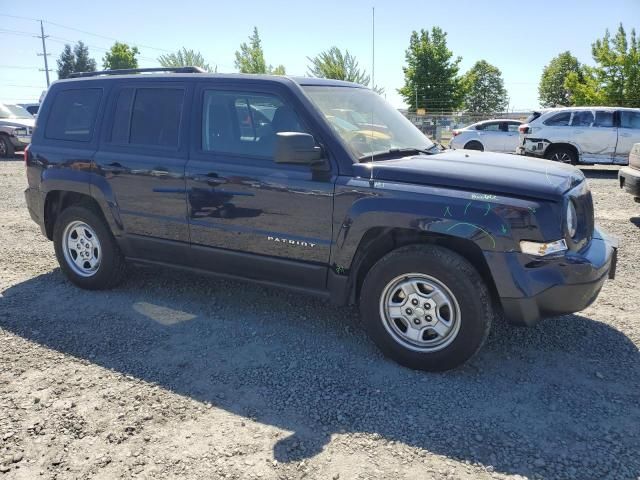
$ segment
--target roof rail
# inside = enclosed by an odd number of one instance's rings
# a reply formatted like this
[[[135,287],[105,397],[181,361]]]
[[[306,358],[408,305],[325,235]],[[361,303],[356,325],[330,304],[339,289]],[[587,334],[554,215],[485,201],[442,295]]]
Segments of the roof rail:
[[[167,72],[176,73],[206,73],[206,71],[199,67],[193,66],[187,66],[183,67],[163,67],[145,68],[123,69],[110,70],[87,72],[76,72],[69,75],[69,78],[76,78],[91,77],[103,75],[121,75],[141,73]]]

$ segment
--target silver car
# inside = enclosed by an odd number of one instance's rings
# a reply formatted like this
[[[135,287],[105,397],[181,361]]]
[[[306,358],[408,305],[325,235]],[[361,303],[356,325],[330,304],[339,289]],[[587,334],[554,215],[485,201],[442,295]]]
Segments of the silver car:
[[[12,157],[15,151],[24,149],[31,141],[31,136],[35,123],[35,118],[26,110],[22,107],[17,105],[5,104],[0,103],[0,157]]]
[[[464,149],[499,152],[514,153],[519,143],[518,129],[522,122],[517,120],[509,119],[494,119],[479,122],[460,129],[453,130],[453,136],[449,144],[450,148],[455,149]]]
[[[571,164],[627,164],[629,155],[634,143],[640,142],[640,109],[607,107],[568,107],[534,112],[520,128],[520,143],[517,154],[535,156]]]

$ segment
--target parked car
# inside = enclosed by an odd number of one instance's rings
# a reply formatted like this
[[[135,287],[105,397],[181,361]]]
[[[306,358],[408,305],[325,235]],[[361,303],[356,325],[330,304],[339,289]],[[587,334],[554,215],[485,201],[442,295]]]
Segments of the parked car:
[[[467,126],[461,129],[454,129],[452,132],[452,138],[449,144],[450,148],[455,149],[461,149],[500,152],[514,153],[519,143],[518,132],[518,128],[522,122],[517,120],[507,119],[495,119],[475,123]]]
[[[620,168],[618,175],[620,187],[625,189],[625,191],[634,196],[634,200],[640,204],[640,143],[633,144],[633,146],[629,156],[629,166]]]
[[[520,145],[517,150],[518,154],[535,156],[566,163],[577,164],[626,164],[633,144],[640,141],[640,109],[603,107],[573,107],[552,109],[533,113],[520,128]]]
[[[17,104],[22,107],[30,113],[31,115],[36,116],[39,108],[39,104],[37,103],[25,103],[21,104]]]
[[[123,279],[126,263],[164,265],[251,281],[318,295],[338,305],[358,304],[365,329],[385,354],[410,368],[442,371],[460,365],[481,349],[495,314],[501,313],[513,322],[532,326],[539,318],[579,311],[594,301],[608,276],[616,270],[615,243],[594,226],[593,200],[583,174],[571,166],[495,153],[442,150],[372,90],[354,84],[327,79],[195,73],[200,69],[182,68],[175,73],[124,75],[120,72],[96,72],[53,83],[43,102],[33,140],[25,155],[28,186],[25,192],[29,213],[53,245],[62,271],[74,284],[87,289],[110,288]],[[372,123],[384,125],[390,141],[382,151],[374,140],[366,150],[361,137],[353,149],[351,134],[329,124],[334,109],[347,107],[363,114],[375,113]],[[253,105],[270,106],[274,114],[257,133],[240,127]]]
[[[23,150],[30,142],[33,129],[35,124],[35,120],[33,116],[23,108],[17,105],[7,104],[0,103],[0,157],[13,157],[15,150]]]

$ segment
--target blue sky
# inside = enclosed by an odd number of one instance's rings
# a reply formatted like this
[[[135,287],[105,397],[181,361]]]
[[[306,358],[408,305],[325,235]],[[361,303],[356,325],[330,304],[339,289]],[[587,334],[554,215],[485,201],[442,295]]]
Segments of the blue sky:
[[[640,34],[640,0],[491,0],[467,0],[430,2],[413,0],[338,1],[334,0],[288,2],[279,0],[246,0],[242,2],[191,0],[164,2],[145,0],[40,1],[21,2],[1,0],[0,14],[44,19],[51,68],[55,70],[55,60],[66,43],[82,40],[90,46],[90,52],[101,67],[103,55],[115,38],[140,46],[140,67],[154,66],[158,55],[186,46],[200,51],[211,64],[217,64],[220,72],[234,71],[234,53],[241,42],[246,40],[254,25],[259,28],[267,62],[274,65],[284,64],[289,74],[307,74],[307,58],[334,45],[348,49],[358,58],[362,67],[371,70],[372,7],[376,8],[376,83],[386,89],[387,99],[395,106],[402,106],[402,100],[395,90],[403,85],[404,54],[412,30],[438,25],[447,32],[449,46],[456,56],[462,56],[461,70],[465,71],[477,60],[484,59],[500,68],[510,97],[510,108],[529,109],[538,106],[537,87],[543,66],[560,51],[569,50],[582,62],[591,63],[591,42],[603,35],[606,28],[614,30],[621,21],[629,31],[633,26]],[[40,32],[36,21],[0,15],[0,101],[25,102],[37,99],[45,85],[42,58],[35,55],[41,50],[40,40],[32,37]]]

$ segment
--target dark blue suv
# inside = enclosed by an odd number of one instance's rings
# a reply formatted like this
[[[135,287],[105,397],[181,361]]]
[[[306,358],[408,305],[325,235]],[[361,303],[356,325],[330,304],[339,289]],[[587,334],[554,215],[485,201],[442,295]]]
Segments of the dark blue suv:
[[[615,272],[615,247],[594,225],[593,203],[584,175],[575,168],[550,161],[464,150],[443,151],[371,90],[351,83],[311,78],[205,74],[191,67],[168,72],[116,71],[87,74],[54,83],[43,101],[30,147],[25,156],[29,188],[25,191],[30,214],[53,244],[62,270],[74,284],[87,289],[111,288],[123,278],[127,262],[164,265],[284,287],[325,297],[337,305],[358,304],[367,331],[386,355],[411,368],[440,371],[462,364],[481,348],[496,314],[529,326],[542,317],[579,311],[594,301],[606,279]]]

